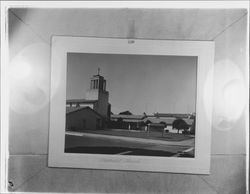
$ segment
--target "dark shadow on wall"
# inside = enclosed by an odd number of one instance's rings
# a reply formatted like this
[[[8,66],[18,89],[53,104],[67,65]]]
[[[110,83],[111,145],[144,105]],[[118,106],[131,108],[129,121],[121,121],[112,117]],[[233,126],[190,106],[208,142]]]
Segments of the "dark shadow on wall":
[[[28,15],[29,9],[19,8],[12,8],[8,9],[8,30],[9,40],[10,42],[15,35],[15,33],[17,33],[19,28],[23,21],[23,23],[25,23],[24,20]]]

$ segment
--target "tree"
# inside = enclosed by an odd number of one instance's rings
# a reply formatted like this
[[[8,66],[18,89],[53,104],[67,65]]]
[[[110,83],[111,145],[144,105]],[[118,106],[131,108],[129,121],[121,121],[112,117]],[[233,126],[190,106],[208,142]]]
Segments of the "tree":
[[[116,125],[117,128],[122,128],[123,126],[123,120],[120,116],[117,120]]]
[[[192,125],[190,131],[191,134],[195,134],[195,132],[196,120],[195,116],[194,116]]]
[[[127,111],[120,112],[119,115],[132,115],[132,113],[131,112],[127,110]]]
[[[159,123],[164,125],[164,128],[168,125],[164,122],[162,121]]]
[[[159,123],[163,125],[162,133],[162,137],[164,137],[165,127],[166,129],[167,125],[165,122],[162,121]]]
[[[118,123],[122,123],[123,121],[123,120],[120,116],[117,120]]]
[[[177,129],[178,131],[179,134],[179,130],[186,130],[190,127],[189,126],[183,119],[177,119],[173,121],[172,125],[173,129]]]
[[[144,123],[147,125],[153,123],[149,120],[148,120]]]

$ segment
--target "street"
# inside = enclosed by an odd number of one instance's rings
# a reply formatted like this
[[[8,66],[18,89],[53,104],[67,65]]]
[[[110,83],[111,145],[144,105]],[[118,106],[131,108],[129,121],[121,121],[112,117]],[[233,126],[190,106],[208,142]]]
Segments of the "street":
[[[107,154],[130,155],[156,156],[166,156],[170,157],[179,156],[179,152],[180,153],[186,150],[191,150],[189,157],[193,157],[194,138],[186,140],[180,141],[173,141],[175,142],[148,139],[128,137],[114,136],[105,135],[99,134],[83,133],[73,132],[67,132],[65,138],[65,152],[70,153],[82,153],[103,154]]]

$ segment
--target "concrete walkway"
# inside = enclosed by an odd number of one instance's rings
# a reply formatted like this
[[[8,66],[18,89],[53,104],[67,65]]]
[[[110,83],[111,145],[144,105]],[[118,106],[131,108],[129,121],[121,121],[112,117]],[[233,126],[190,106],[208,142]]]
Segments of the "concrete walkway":
[[[92,133],[80,132],[75,132],[67,131],[66,134],[68,135],[79,136],[103,138],[119,140],[136,142],[147,143],[158,144],[167,145],[171,145],[176,146],[174,145],[189,146],[194,146],[194,138],[186,140],[180,141],[173,141],[161,140],[149,139],[134,137],[116,136],[112,135],[108,135]]]

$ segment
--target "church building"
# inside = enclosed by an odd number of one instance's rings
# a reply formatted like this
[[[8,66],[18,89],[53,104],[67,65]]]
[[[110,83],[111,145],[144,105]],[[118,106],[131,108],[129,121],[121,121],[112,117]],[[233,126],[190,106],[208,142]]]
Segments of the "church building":
[[[68,99],[66,103],[66,130],[73,130],[78,131],[92,129],[102,129],[106,127],[106,123],[110,120],[111,106],[109,102],[109,93],[106,89],[106,81],[103,76],[100,75],[100,70],[98,67],[98,75],[93,75],[90,81],[90,86],[86,93],[85,99]]]

